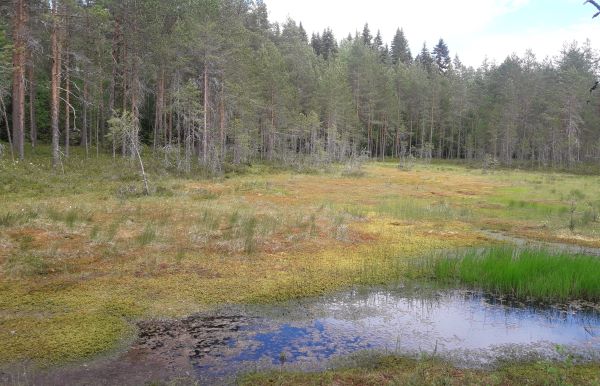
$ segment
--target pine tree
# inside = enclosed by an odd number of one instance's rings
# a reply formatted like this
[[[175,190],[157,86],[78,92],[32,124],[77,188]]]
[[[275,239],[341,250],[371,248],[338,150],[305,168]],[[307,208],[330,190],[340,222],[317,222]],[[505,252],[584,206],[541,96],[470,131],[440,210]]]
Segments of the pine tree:
[[[387,64],[391,63],[391,61],[389,45],[386,43],[384,47],[380,50],[380,54],[381,62],[385,64]]]
[[[270,28],[270,24],[268,18],[268,12],[267,7],[263,0],[256,0],[255,4],[251,11],[248,19],[249,21],[249,25],[250,30],[257,32],[262,32],[263,34],[267,34]]]
[[[25,72],[27,52],[27,41],[28,5],[25,0],[13,0],[13,38],[14,42],[13,55],[13,71],[12,104],[13,146],[20,159],[24,159],[24,144],[25,138],[24,134],[25,110]]]

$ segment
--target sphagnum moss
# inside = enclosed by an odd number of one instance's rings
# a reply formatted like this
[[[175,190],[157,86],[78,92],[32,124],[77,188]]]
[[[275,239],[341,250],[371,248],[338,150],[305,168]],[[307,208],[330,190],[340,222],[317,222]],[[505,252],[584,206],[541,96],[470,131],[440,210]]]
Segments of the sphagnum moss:
[[[488,241],[476,232],[478,227],[496,224],[533,237],[562,238],[569,224],[559,214],[547,219],[539,204],[510,209],[509,200],[542,200],[544,206],[559,208],[565,205],[559,196],[569,194],[551,174],[516,172],[483,175],[458,166],[445,167],[417,165],[405,172],[390,164],[368,164],[361,178],[339,176],[341,173],[305,175],[282,171],[265,173],[260,166],[248,169],[247,174],[213,181],[178,178],[150,167],[150,181],[160,181],[163,193],[148,197],[122,195],[123,190],[138,183],[138,177],[125,160],[104,158],[83,160],[75,152],[65,164],[65,173],[55,173],[44,163],[32,158],[32,165],[0,163],[2,205],[0,218],[0,341],[9,341],[0,351],[0,363],[29,359],[39,363],[76,361],[110,351],[131,336],[133,321],[146,318],[185,315],[225,303],[265,302],[316,295],[358,283],[369,284],[398,280],[405,272],[407,258],[430,255],[433,251],[480,245]],[[39,257],[48,270],[28,276],[10,269],[12,262],[24,253]],[[591,177],[573,176],[568,184],[585,188],[588,198],[600,192],[600,182]],[[591,220],[576,236],[600,244],[600,231]],[[21,249],[23,239],[30,240],[26,250]],[[154,237],[147,232],[148,226],[157,231]],[[515,218],[511,212],[528,214]],[[544,228],[534,228],[544,221]]]

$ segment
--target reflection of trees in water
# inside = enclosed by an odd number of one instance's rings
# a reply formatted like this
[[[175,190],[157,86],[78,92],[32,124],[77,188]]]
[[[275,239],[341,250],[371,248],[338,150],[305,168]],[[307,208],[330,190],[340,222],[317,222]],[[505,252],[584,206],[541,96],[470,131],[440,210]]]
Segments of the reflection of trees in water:
[[[543,317],[546,322],[553,323],[569,323],[585,325],[586,324],[593,324],[600,325],[600,313],[593,305],[583,304],[576,302],[561,304],[554,304],[550,305],[545,303],[533,301],[528,302],[524,302],[509,296],[497,296],[493,294],[485,293],[474,293],[467,295],[472,301],[480,300],[485,304],[495,309],[499,309],[503,310],[506,316],[514,316],[522,318],[536,317]]]

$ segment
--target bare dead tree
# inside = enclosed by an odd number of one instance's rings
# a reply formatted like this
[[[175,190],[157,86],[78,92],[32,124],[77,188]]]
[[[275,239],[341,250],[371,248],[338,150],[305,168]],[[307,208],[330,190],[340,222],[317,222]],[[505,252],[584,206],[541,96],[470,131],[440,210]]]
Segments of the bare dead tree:
[[[110,126],[108,137],[114,139],[118,139],[121,143],[123,148],[126,148],[129,154],[131,154],[132,158],[137,159],[140,168],[140,172],[144,188],[144,194],[149,196],[150,192],[147,176],[141,155],[141,145],[139,136],[140,128],[138,119],[133,112],[126,111],[120,116],[115,116],[110,120],[108,122]]]

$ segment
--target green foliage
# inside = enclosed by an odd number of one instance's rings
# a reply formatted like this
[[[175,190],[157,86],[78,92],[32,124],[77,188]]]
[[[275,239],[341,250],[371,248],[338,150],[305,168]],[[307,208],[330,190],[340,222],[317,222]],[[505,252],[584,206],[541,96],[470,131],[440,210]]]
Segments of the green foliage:
[[[434,258],[423,264],[418,265],[424,275],[445,283],[461,283],[471,287],[523,299],[532,299],[544,301],[558,301],[581,300],[598,301],[600,297],[600,260],[596,257],[526,249],[522,250],[507,248],[491,248],[482,252],[472,251],[460,256]]]
[[[135,127],[137,135],[127,136],[152,147],[157,158],[179,173],[215,176],[258,160],[313,170],[365,154],[373,158],[410,157],[485,161],[486,156],[505,164],[574,169],[582,162],[595,163],[600,141],[598,95],[585,93],[596,78],[598,56],[588,45],[568,44],[555,61],[538,61],[530,52],[521,57],[513,55],[500,64],[466,67],[441,38],[430,52],[431,42],[425,44],[413,62],[410,45],[402,29],[397,30],[389,48],[378,29],[365,25],[361,33],[339,40],[329,28],[313,36],[310,44],[302,25],[291,19],[281,24],[269,22],[265,1],[167,1],[150,0],[141,2],[84,2],[68,1],[64,16],[79,22],[70,24],[66,42],[70,50],[72,91],[73,141],[82,140],[83,132],[96,150],[131,155],[127,148],[134,145],[123,135]],[[49,76],[47,67],[37,60],[39,52],[51,52],[47,9],[41,8],[30,14],[34,49],[36,119],[40,142],[49,141]],[[0,25],[0,87],[9,96],[10,48],[4,26]],[[114,61],[113,56],[121,45],[129,47],[126,60]],[[134,111],[135,120],[119,112],[120,108]],[[117,116],[109,120],[108,136],[106,116],[116,111]]]
[[[10,58],[12,54],[11,49],[6,33],[5,27],[3,23],[1,18],[0,20],[0,76],[4,75],[9,73],[8,65],[10,64]]]

